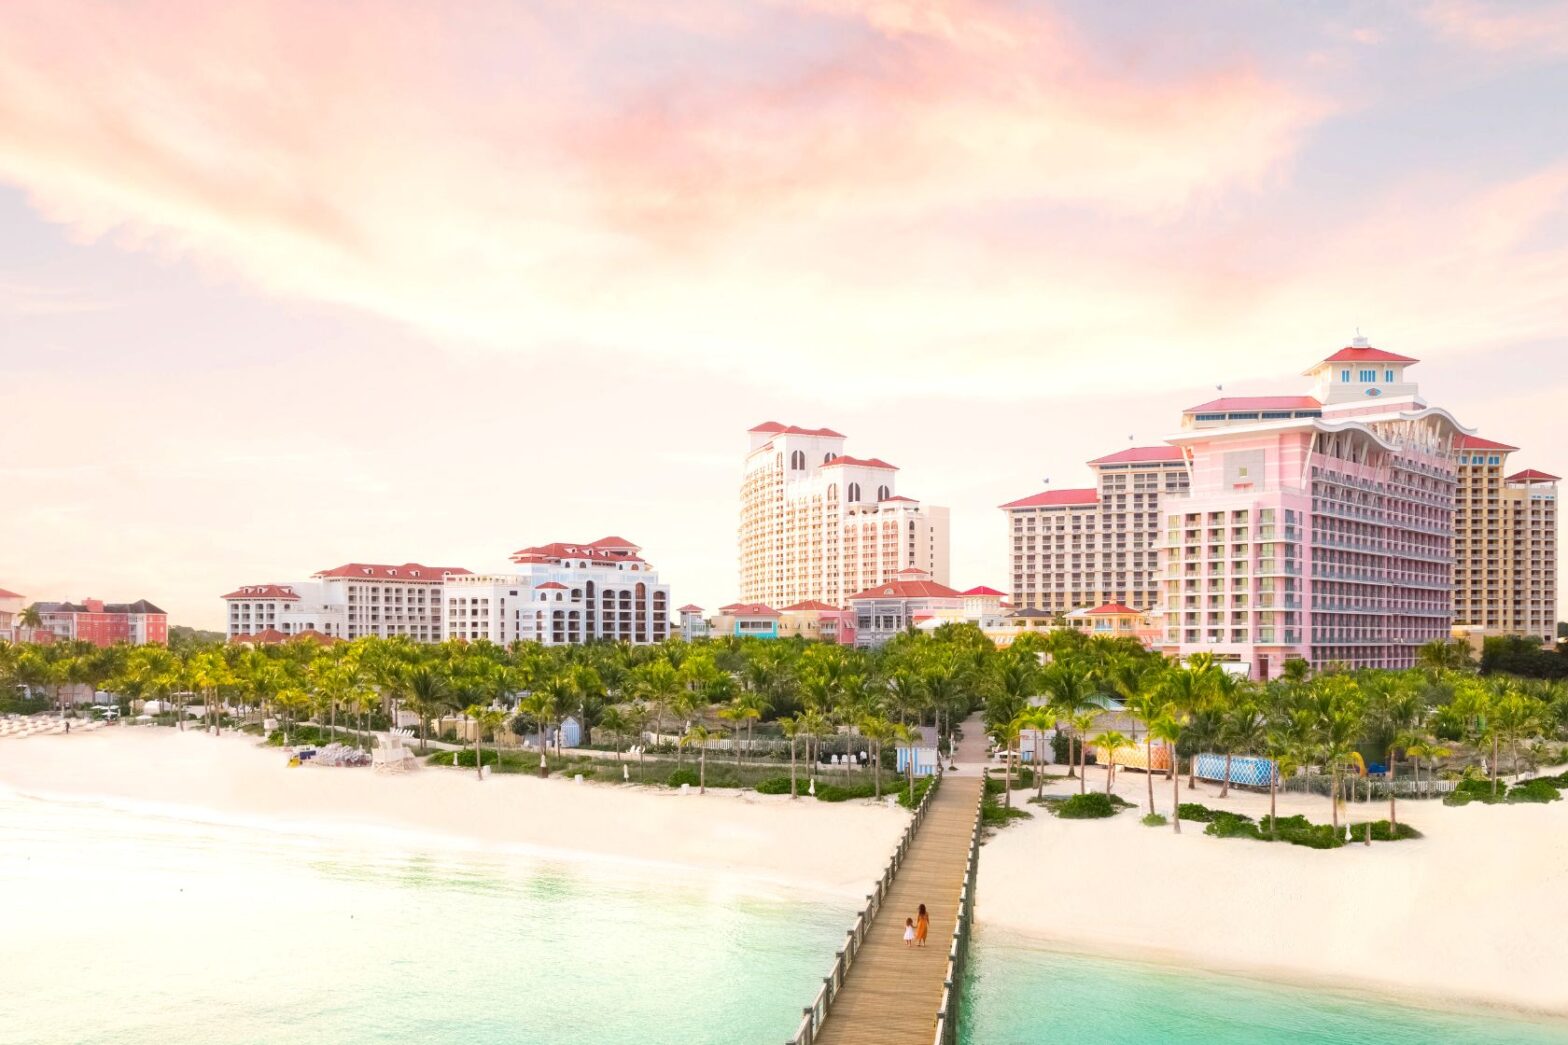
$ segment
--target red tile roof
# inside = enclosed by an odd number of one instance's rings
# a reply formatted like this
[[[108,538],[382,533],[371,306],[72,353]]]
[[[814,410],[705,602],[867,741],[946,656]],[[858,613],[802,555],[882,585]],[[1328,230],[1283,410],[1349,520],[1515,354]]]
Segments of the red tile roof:
[[[1055,505],[1089,505],[1098,503],[1098,495],[1096,489],[1079,489],[1048,490],[1022,499],[1001,505],[1002,509],[1033,507]]]
[[[812,611],[834,611],[838,608],[819,600],[808,600],[784,607],[783,612]]]
[[[538,589],[563,590],[568,590],[566,585],[558,582],[550,581],[537,586]]]
[[[293,635],[293,640],[303,640],[307,639],[315,641],[323,645],[334,645],[343,640],[323,633],[313,628],[307,628]]]
[[[297,601],[300,597],[291,587],[284,585],[267,584],[261,585],[244,586],[221,597],[226,600],[233,599],[245,600],[270,599],[289,601]]]
[[[15,593],[5,589],[0,589],[0,598],[24,598],[24,596],[18,593]]]
[[[843,434],[828,428],[809,429],[791,425],[783,425],[776,422],[768,421],[753,427],[748,431],[757,433],[801,435],[810,436],[838,438],[846,438]]]
[[[908,576],[912,575],[921,576],[929,576],[930,571],[914,567],[907,567],[896,572],[895,576]]]
[[[961,594],[954,589],[934,581],[894,581],[872,587],[849,597],[849,601],[890,598],[903,599],[936,598],[960,598]]]
[[[1139,612],[1121,603],[1107,603],[1087,611],[1089,614],[1106,615],[1135,614]]]
[[[626,549],[634,552],[640,550],[640,546],[621,537],[615,536],[608,536],[592,542],[592,547],[606,549]]]
[[[439,582],[444,574],[466,575],[472,572],[463,568],[427,566],[416,563],[407,563],[400,565],[350,563],[332,569],[320,571],[312,576],[322,578],[337,577],[359,579],[394,580],[428,582]]]
[[[1337,363],[1346,362],[1350,363],[1371,362],[1416,363],[1420,360],[1370,347],[1351,346],[1344,348],[1322,361],[1328,363]]]
[[[247,634],[238,634],[230,641],[234,643],[271,644],[281,643],[290,637],[275,628],[266,628],[255,633]]]
[[[1455,442],[1456,449],[1469,449],[1496,450],[1506,452],[1516,451],[1520,448],[1473,435],[1459,435]]]
[[[694,604],[688,604],[681,607],[676,612],[683,613],[701,613],[703,608]]]
[[[1089,465],[1126,464],[1166,462],[1178,462],[1184,459],[1181,448],[1169,445],[1130,448],[1089,461]]]
[[[620,539],[607,538],[600,541],[584,544],[565,542],[555,542],[540,546],[525,547],[513,553],[511,560],[518,563],[543,562],[568,559],[591,560],[602,562],[644,562],[635,552],[638,547],[628,543],[609,543]],[[621,549],[632,549],[631,554],[622,554]]]
[[[1187,408],[1184,412],[1191,413],[1301,410],[1321,409],[1322,403],[1312,396],[1253,396],[1249,397],[1225,397]]]
[[[1506,477],[1506,481],[1541,482],[1559,481],[1560,477],[1534,469],[1528,469]]]
[[[774,617],[779,616],[779,612],[764,604],[750,604],[736,603],[721,608],[719,613],[731,616]]]
[[[897,467],[879,459],[861,459],[846,455],[841,455],[825,463],[822,467],[853,466],[889,470],[898,470]]]
[[[919,503],[917,499],[901,495],[894,495],[884,499],[879,503],[896,502],[902,502]]]
[[[1006,594],[986,586],[978,586],[960,593],[965,596],[1002,596]]]

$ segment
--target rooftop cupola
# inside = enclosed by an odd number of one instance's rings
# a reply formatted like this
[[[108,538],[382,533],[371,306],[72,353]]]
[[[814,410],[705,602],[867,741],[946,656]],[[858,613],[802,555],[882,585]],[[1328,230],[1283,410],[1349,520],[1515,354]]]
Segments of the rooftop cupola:
[[[1368,339],[1358,331],[1351,344],[1330,355],[1305,373],[1316,381],[1311,395],[1328,407],[1371,403],[1384,398],[1400,400],[1418,398],[1418,385],[1406,379],[1406,369],[1417,363],[1417,359],[1372,347]]]

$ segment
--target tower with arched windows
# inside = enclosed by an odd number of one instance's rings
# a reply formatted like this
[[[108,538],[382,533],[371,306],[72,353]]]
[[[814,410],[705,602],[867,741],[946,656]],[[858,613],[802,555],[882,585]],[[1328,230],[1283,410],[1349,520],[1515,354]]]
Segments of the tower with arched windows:
[[[860,458],[845,453],[845,436],[828,428],[809,428],[768,422],[752,429],[742,482],[738,540],[741,601],[781,606],[813,600],[842,608],[848,595],[891,578],[902,570],[918,567],[945,584],[948,572],[948,510],[896,493],[896,467],[879,458]]]

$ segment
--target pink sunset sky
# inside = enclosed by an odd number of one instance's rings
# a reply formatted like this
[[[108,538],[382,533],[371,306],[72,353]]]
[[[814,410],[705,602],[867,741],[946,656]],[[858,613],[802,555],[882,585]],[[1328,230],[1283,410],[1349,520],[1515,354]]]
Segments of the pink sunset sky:
[[[899,464],[899,492],[953,508],[953,583],[1008,588],[1001,501],[1087,481],[1086,459],[1174,431],[1181,411],[1215,392],[1306,391],[1299,372],[1363,330],[1377,346],[1420,358],[1422,392],[1482,434],[1521,446],[1517,466],[1568,469],[1568,8],[1561,4],[1031,3],[868,0],[468,3],[91,3],[9,0],[0,9],[0,586],[37,598],[153,599],[178,623],[220,627],[223,591],[359,560],[500,568],[521,545],[621,534],[640,543],[683,602],[715,607],[736,596],[734,533],[745,429],[766,419],[847,432],[850,452]]]

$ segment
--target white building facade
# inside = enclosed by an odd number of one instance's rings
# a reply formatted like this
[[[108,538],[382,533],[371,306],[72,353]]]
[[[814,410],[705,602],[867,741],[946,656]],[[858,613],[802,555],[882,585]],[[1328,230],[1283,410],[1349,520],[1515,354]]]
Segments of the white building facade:
[[[845,436],[830,429],[808,429],[769,422],[750,429],[750,447],[745,462],[738,533],[741,602],[781,606],[814,600],[843,608],[849,595],[892,579],[903,569],[920,569],[945,585],[949,571],[948,508],[927,505],[896,492],[896,467],[878,458],[857,458],[844,454]]]
[[[557,646],[599,640],[646,644],[662,642],[670,637],[670,595],[668,585],[661,583],[655,570],[640,555],[640,547],[617,536],[588,543],[560,542],[521,549],[511,559],[521,567],[515,574],[467,574],[449,578],[444,589],[444,639],[487,640],[503,645],[521,641]]]
[[[244,586],[223,596],[227,606],[227,637],[232,642],[273,630],[287,637],[310,631],[346,640],[373,636],[387,638],[402,636],[423,644],[442,640],[442,586],[450,578],[469,575],[463,568],[425,566],[414,562],[397,565],[352,563],[314,574],[310,581],[286,584],[264,584]]]

